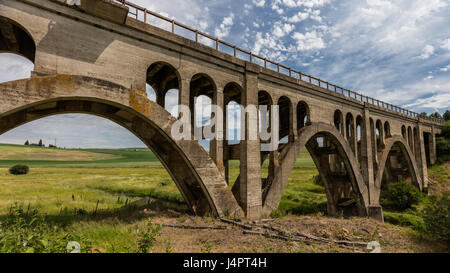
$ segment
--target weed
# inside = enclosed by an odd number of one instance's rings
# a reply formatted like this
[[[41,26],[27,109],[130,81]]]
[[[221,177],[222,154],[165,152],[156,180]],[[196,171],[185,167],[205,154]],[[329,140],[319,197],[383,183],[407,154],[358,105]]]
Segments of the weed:
[[[137,252],[140,253],[148,253],[153,247],[156,243],[157,239],[157,237],[161,235],[162,226],[160,225],[153,225],[151,220],[150,217],[147,221],[147,226],[143,229],[139,229],[139,227],[136,223],[135,229],[136,227],[136,236],[137,236],[136,240]]]

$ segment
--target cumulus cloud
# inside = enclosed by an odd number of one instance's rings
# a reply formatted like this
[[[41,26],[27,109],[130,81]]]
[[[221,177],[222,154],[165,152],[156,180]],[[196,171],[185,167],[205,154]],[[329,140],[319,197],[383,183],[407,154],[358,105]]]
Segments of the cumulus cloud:
[[[426,45],[422,51],[422,54],[418,57],[421,59],[427,59],[434,54],[434,47],[430,45]]]
[[[170,0],[166,1],[132,0],[137,4],[218,37],[254,53],[299,69],[304,72],[364,94],[419,111],[441,111],[450,107],[448,75],[450,68],[450,17],[449,0],[400,0],[396,1],[382,0],[348,0],[344,1],[322,0],[259,0],[243,1]],[[25,60],[18,60],[13,57],[1,62],[8,65],[0,67],[0,81],[29,77],[33,65]],[[176,104],[177,96],[168,96],[166,107]],[[159,19],[150,22],[170,31],[170,25],[164,26]],[[207,114],[208,106],[201,99],[201,114]],[[200,43],[214,46],[212,40],[200,38]],[[231,126],[236,133],[239,124],[232,122]],[[70,121],[82,123],[82,120],[73,119]],[[200,122],[207,122],[202,117]]]
[[[280,22],[276,22],[274,27],[273,34],[278,37],[282,37],[292,32],[295,28],[295,26],[291,24],[287,24],[287,23],[284,24]]]
[[[215,29],[215,36],[216,36],[221,39],[228,36],[233,25],[234,14],[230,12],[229,16],[225,17],[220,25],[220,26]]]
[[[445,40],[441,43],[441,48],[445,49],[450,51],[450,38]]]
[[[292,38],[296,40],[297,46],[297,50],[302,51],[315,50],[324,49],[325,47],[325,43],[321,36],[316,31],[312,31],[312,32],[303,33],[295,32],[292,37]]]
[[[258,7],[264,7],[265,3],[265,0],[252,0],[253,4]]]

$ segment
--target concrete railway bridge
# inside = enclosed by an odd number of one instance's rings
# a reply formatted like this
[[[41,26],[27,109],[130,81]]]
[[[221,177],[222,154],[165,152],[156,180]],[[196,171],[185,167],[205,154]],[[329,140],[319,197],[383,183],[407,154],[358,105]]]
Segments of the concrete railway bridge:
[[[81,5],[71,6],[64,0],[0,0],[0,51],[18,54],[34,62],[34,70],[29,78],[0,84],[0,134],[28,122],[48,116],[63,113],[88,113],[112,120],[135,134],[156,154],[175,182],[189,207],[198,215],[212,214],[221,217],[225,215],[253,218],[263,217],[278,207],[282,194],[300,151],[306,147],[315,162],[325,187],[330,215],[352,214],[383,219],[380,203],[380,194],[385,184],[405,179],[422,190],[427,187],[427,165],[436,161],[435,135],[441,133],[443,120],[420,118],[416,113],[357,93],[268,60],[126,1],[81,0]],[[223,109],[232,102],[242,105],[279,105],[279,135],[286,140],[275,152],[261,152],[261,140],[243,140],[237,145],[221,140],[210,141],[209,153],[195,140],[175,140],[171,134],[171,127],[176,120],[164,107],[167,90],[178,90],[179,103],[194,109],[196,96],[206,96]],[[228,166],[229,160],[240,160],[240,172],[236,181],[229,181]],[[147,83],[156,91],[156,101],[150,101],[145,93]],[[267,176],[261,177],[262,166],[267,166]],[[244,113],[244,123],[248,124],[251,117]]]

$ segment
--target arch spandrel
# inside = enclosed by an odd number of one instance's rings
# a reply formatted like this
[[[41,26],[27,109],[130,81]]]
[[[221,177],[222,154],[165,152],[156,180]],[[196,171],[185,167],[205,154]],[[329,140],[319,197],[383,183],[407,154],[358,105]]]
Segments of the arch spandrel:
[[[384,149],[379,155],[380,161],[378,170],[375,177],[375,187],[376,191],[373,193],[375,198],[374,200],[378,200],[381,193],[381,186],[383,174],[384,173],[389,154],[395,145],[399,145],[404,152],[411,172],[413,183],[417,185],[422,192],[423,188],[423,182],[419,174],[420,174],[417,165],[414,154],[412,152],[406,140],[401,136],[397,135],[386,139],[386,143]]]
[[[231,215],[244,216],[243,212],[234,198],[223,177],[206,151],[195,141],[175,141],[171,136],[171,127],[176,120],[162,107],[147,99],[144,92],[129,89],[107,81],[82,76],[62,75],[39,77],[4,83],[0,84],[0,134],[27,122],[51,115],[63,113],[84,113],[98,115],[109,119],[125,127],[141,139],[145,144],[149,146],[161,161],[175,182],[193,211],[199,214],[210,214],[221,216],[226,212]]]
[[[367,213],[367,209],[369,206],[369,191],[360,172],[358,163],[349,145],[335,126],[324,123],[314,123],[299,130],[299,136],[294,143],[288,145],[281,153],[280,158],[284,159],[279,173],[268,191],[265,201],[263,209],[265,213],[269,213],[273,210],[277,208],[279,204],[288,179],[291,172],[294,167],[295,161],[302,149],[314,136],[321,133],[329,135],[338,143],[342,152],[346,157],[345,162],[350,170],[354,180],[354,186],[362,202],[363,208]]]

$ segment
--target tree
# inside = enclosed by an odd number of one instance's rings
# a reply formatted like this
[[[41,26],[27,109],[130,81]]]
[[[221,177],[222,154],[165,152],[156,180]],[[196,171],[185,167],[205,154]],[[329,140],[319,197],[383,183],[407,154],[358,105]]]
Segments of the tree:
[[[29,141],[27,139],[25,143],[23,144],[27,146],[29,145]]]
[[[441,119],[442,119],[442,116],[437,112],[434,113],[429,116],[431,117]]]
[[[446,121],[450,120],[450,110],[446,110],[443,116],[444,120]]]
[[[42,139],[41,139],[38,144],[38,146],[42,147],[43,145]]]
[[[425,112],[423,112],[418,115],[420,118],[426,118],[427,117],[427,113]]]

